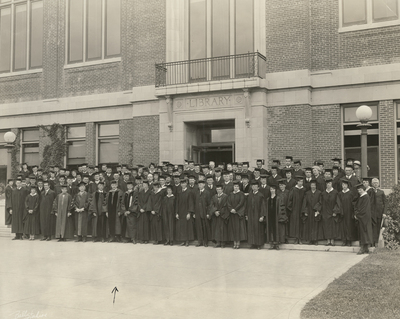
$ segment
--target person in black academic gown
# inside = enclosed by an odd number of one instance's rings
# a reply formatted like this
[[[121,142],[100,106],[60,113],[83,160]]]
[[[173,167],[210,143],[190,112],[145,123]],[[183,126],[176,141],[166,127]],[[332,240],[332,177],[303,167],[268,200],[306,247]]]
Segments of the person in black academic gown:
[[[10,227],[12,223],[12,216],[9,212],[10,209],[12,209],[11,204],[11,200],[12,192],[14,188],[14,180],[9,178],[7,186],[5,188],[5,225],[9,226]]]
[[[188,188],[186,179],[181,179],[181,189],[177,192],[176,207],[176,240],[181,241],[181,246],[189,247],[189,241],[194,241],[194,222],[193,218],[194,210],[194,199],[192,193]]]
[[[335,222],[335,218],[340,212],[340,205],[338,196],[338,192],[332,187],[332,179],[326,179],[326,189],[321,195],[320,200],[319,207],[318,211],[322,214],[322,222],[324,237],[327,241],[327,246],[334,246],[334,238],[336,237]]]
[[[304,197],[306,191],[303,185],[303,176],[296,176],[295,178],[297,181],[297,185],[292,188],[289,193],[288,205],[287,207],[289,214],[289,237],[295,238],[295,244],[300,243],[301,234],[300,233],[300,227]]]
[[[43,238],[40,240],[44,240],[51,241],[51,236],[55,236],[55,225],[56,219],[54,214],[52,214],[53,207],[53,203],[57,193],[50,189],[50,184],[48,180],[43,183],[44,190],[40,197],[40,203],[39,208],[40,214],[40,225],[41,231]]]
[[[89,210],[90,216],[90,220],[92,231],[93,242],[97,242],[101,239],[103,243],[107,237],[108,233],[107,222],[107,218],[106,214],[107,210],[106,194],[104,190],[105,184],[103,181],[100,181],[97,186],[98,189],[93,193],[90,202]]]
[[[248,242],[251,246],[251,248],[255,248],[260,249],[264,244],[264,223],[266,216],[266,209],[264,196],[259,191],[259,187],[258,182],[252,182],[251,184],[252,190],[249,194],[247,198],[245,213],[246,219],[248,222]]]
[[[211,230],[210,221],[207,217],[211,199],[210,193],[205,189],[205,180],[198,180],[198,188],[195,193],[194,199],[195,207],[195,223],[198,242],[196,246],[197,247],[204,245],[206,247],[208,246],[208,242],[212,237]]]
[[[246,198],[244,194],[240,190],[240,181],[233,181],[234,189],[232,193],[228,197],[228,201],[227,203],[230,214],[228,224],[228,228],[229,240],[234,242],[233,249],[240,249],[240,242],[246,240],[247,236],[246,225],[244,216],[245,212],[245,206]]]
[[[173,185],[168,185],[166,189],[166,194],[163,199],[162,206],[162,218],[163,234],[165,241],[165,245],[173,245],[175,230],[175,207],[176,197],[173,192]]]
[[[216,187],[217,193],[211,200],[209,211],[209,215],[212,219],[212,223],[213,237],[216,242],[215,247],[220,247],[224,248],[227,240],[228,242],[228,222],[230,213],[229,213],[227,204],[228,196],[227,194],[223,192],[223,185],[217,185]]]
[[[138,213],[139,215],[138,208],[138,190],[133,190],[133,181],[127,181],[127,189],[124,195],[122,202],[122,212],[124,212],[125,218],[123,221],[126,225],[122,224],[122,236],[125,236],[127,242],[131,242],[136,245],[137,233],[137,227]]]
[[[144,187],[140,191],[138,195],[138,205],[139,213],[137,229],[137,236],[138,240],[142,243],[147,243],[150,238],[150,225],[149,220],[151,208],[151,204],[150,200],[151,192],[149,188],[149,184],[147,180],[143,180],[142,187]]]
[[[360,237],[360,243],[361,247],[358,254],[370,253],[368,247],[373,243],[373,239],[371,217],[371,211],[370,200],[368,195],[363,184],[358,184],[354,187],[357,189],[359,196],[355,203],[354,208],[355,218],[358,222]]]
[[[267,237],[267,242],[270,243],[270,249],[275,249],[279,250],[279,244],[284,243],[285,239],[285,224],[287,221],[286,207],[281,196],[277,194],[278,185],[271,185],[270,190],[270,194],[266,201],[267,218],[266,219],[267,225],[266,229]]]
[[[30,194],[26,197],[25,202],[25,208],[26,208],[24,216],[24,233],[30,235],[29,240],[34,240],[35,235],[39,234],[39,225],[38,221],[39,217],[39,195],[37,194],[37,190],[36,186],[32,186],[30,190]]]
[[[310,180],[310,190],[305,193],[305,197],[303,202],[302,217],[302,222],[301,239],[309,242],[309,244],[313,244],[318,245],[319,234],[318,234],[320,227],[319,223],[320,223],[321,216],[316,214],[316,209],[318,206],[320,201],[321,191],[317,189],[317,180]]]
[[[162,202],[164,195],[164,190],[160,186],[160,182],[153,182],[153,191],[150,197],[151,216],[150,214],[151,239],[155,242],[152,244],[156,245],[160,243],[163,239],[162,234],[162,219],[161,215],[162,211],[161,208]]]
[[[25,209],[25,200],[29,192],[26,188],[22,187],[22,180],[17,178],[16,183],[16,188],[12,192],[11,196],[11,200],[9,212],[12,216],[12,225],[11,232],[17,235],[12,239],[14,240],[18,239],[22,239],[23,229],[23,220]]]

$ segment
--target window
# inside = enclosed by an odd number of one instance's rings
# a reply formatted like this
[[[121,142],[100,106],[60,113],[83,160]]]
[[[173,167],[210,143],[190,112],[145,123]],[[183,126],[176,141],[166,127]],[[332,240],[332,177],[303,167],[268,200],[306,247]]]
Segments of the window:
[[[360,105],[364,104],[370,106],[372,110],[372,116],[369,122],[371,126],[368,130],[367,142],[368,152],[367,150],[368,158],[368,165],[370,169],[368,173],[369,177],[379,177],[379,128],[378,107],[377,103],[362,103],[362,104],[352,105],[347,105],[343,107],[343,119],[344,127],[343,125],[344,139],[344,154],[345,158],[352,158],[361,161],[361,131],[357,126],[359,122],[355,114],[357,109]]]
[[[40,165],[39,158],[39,129],[26,129],[22,131],[21,154],[21,164],[26,162],[29,166],[36,165]]]
[[[400,24],[398,7],[400,0],[340,0],[340,28],[344,31],[348,30],[350,31],[384,26]]]
[[[68,46],[67,59],[68,63],[80,63],[95,60],[100,60],[120,56],[121,8],[121,0],[68,0],[68,29]]]
[[[119,123],[114,122],[112,123],[104,123],[98,124],[98,163],[105,163],[113,165],[118,164],[119,139]]]
[[[231,73],[248,75],[249,71],[249,57],[236,57],[234,60],[228,56],[233,55],[254,52],[254,5],[253,0],[214,0],[210,1],[204,0],[190,0],[189,7],[189,60],[194,61],[190,63],[190,81],[202,81],[211,79],[216,80],[229,78]],[[225,57],[220,59],[214,59],[209,63],[202,61],[195,61],[198,59],[210,58]]]
[[[85,162],[86,154],[86,126],[68,126],[66,134],[67,144],[67,164],[66,162],[68,168],[76,168],[77,165]]]
[[[42,67],[43,39],[43,1],[39,1],[29,0],[25,1],[9,0],[2,0],[0,3],[0,73],[23,71],[40,68]]]

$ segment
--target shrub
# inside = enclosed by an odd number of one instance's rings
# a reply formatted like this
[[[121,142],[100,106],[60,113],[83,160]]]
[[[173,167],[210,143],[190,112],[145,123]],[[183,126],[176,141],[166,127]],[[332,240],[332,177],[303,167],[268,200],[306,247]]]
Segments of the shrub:
[[[400,185],[395,185],[392,189],[392,191],[387,198],[386,205],[386,213],[387,217],[385,221],[385,229],[383,233],[383,237],[385,242],[385,246],[387,249],[394,250],[398,249],[400,246]]]

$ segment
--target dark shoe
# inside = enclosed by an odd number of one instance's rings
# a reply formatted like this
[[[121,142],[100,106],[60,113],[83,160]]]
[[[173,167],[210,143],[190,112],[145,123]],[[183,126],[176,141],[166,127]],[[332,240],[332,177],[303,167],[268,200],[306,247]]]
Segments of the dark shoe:
[[[360,255],[364,254],[364,250],[362,249],[360,249],[357,254],[358,255]]]
[[[225,248],[225,243],[222,243],[221,246],[221,248]]]
[[[179,245],[181,246],[185,246],[185,244],[187,243],[183,242]]]
[[[267,249],[271,250],[275,249],[275,245],[272,245]]]
[[[257,250],[260,250],[261,248],[261,246],[257,246]]]
[[[105,241],[105,239],[103,237],[101,241],[103,244]]]
[[[221,244],[220,243],[216,243],[214,247],[216,248],[221,247]]]
[[[370,253],[369,249],[368,249],[364,251],[365,254],[369,254]]]
[[[48,238],[46,237],[42,237],[44,238],[40,239],[40,241],[44,241]]]
[[[208,244],[206,243],[204,243],[204,247],[208,247]]]
[[[167,241],[163,244],[166,245],[170,244],[169,243],[169,241]]]
[[[240,246],[238,245],[237,244],[236,249],[240,249]]]
[[[144,240],[144,244],[147,244],[148,243],[147,239],[145,242]]]
[[[276,245],[275,248],[276,250],[280,250],[279,245]]]
[[[64,240],[61,238],[56,241],[58,242],[62,242]]]
[[[132,240],[132,243],[135,244],[137,243],[136,240]]]
[[[49,237],[45,240],[47,241],[51,241],[51,237]]]
[[[87,241],[87,237],[85,237],[87,236],[83,237],[83,242],[86,242]]]
[[[152,244],[154,245],[158,245],[159,243],[159,241],[156,241]]]
[[[195,247],[199,247],[204,245],[200,242],[198,242],[195,246]]]
[[[173,241],[172,241],[168,244],[171,246],[173,246]]]
[[[77,242],[81,242],[82,241],[82,237],[81,236],[77,236],[79,237],[74,241]]]
[[[189,245],[189,241],[186,242],[186,247],[190,246]]]

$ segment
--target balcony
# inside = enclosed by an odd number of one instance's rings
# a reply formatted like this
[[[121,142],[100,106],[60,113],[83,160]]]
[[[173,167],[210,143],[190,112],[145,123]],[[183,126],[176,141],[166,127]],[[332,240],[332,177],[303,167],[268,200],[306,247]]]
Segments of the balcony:
[[[200,59],[163,63],[159,63],[155,65],[155,70],[156,88],[205,82],[252,78],[259,78],[264,79],[266,72],[266,58],[258,52],[251,53]]]

